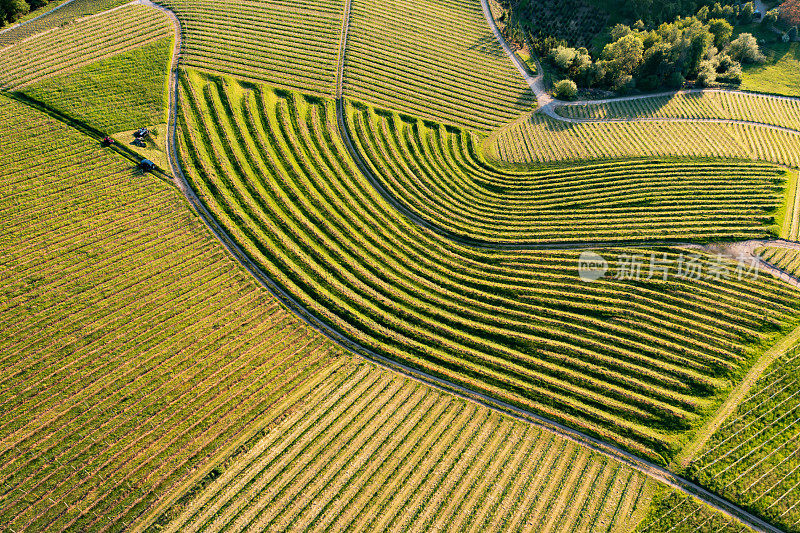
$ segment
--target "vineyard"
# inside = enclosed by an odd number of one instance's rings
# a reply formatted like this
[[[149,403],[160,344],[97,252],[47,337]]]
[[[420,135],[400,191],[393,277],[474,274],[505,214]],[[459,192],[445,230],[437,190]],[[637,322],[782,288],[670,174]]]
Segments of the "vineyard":
[[[589,159],[608,159],[638,157],[708,157],[758,160],[780,164],[796,168],[800,167],[800,132],[796,133],[757,125],[705,122],[673,122],[667,121],[564,123],[538,114],[517,122],[490,135],[484,145],[488,155],[508,162],[523,163]]]
[[[51,77],[22,89],[20,93],[61,113],[101,131],[108,132],[117,132],[135,129],[139,127],[165,123],[167,73],[174,40],[168,36],[143,45],[138,48],[101,60],[65,74]]]
[[[712,437],[700,455],[689,467],[689,475],[722,495],[739,502],[752,512],[766,518],[786,531],[800,532],[800,477],[796,474],[800,468],[800,385],[797,378],[800,373],[800,353],[796,347],[774,362],[764,373],[746,400],[740,404],[737,410]]]
[[[182,56],[182,64],[205,70],[323,95],[333,96],[335,82],[339,34],[342,26],[343,0],[261,0],[164,0],[159,3],[175,12],[181,20],[185,51]]]
[[[535,105],[535,99],[486,25],[479,2],[472,0],[392,0],[376,4],[368,0],[353,0],[344,66],[344,94],[349,97],[417,116],[479,129],[489,129],[514,119]]]
[[[66,126],[13,101],[0,96],[0,124],[3,130],[25,134],[0,137],[0,209],[3,222],[3,290],[0,305],[2,372],[0,383],[0,522],[10,531],[72,531],[120,530],[202,466],[282,413],[281,403],[310,378],[317,378],[334,369],[341,351],[278,304],[223,252],[172,187],[134,171],[130,162],[110,153]]]
[[[129,2],[131,0],[74,0],[66,5],[60,7],[51,13],[46,14],[17,27],[0,32],[0,49],[19,42],[36,34],[49,30],[67,25],[78,19],[103,12]],[[49,6],[44,8],[44,12],[50,10]]]
[[[293,411],[244,454],[228,462],[226,469],[194,499],[189,499],[163,516],[156,531],[168,533],[206,531],[425,531],[618,531],[639,521],[646,510],[654,483],[638,472],[549,433],[361,362],[339,371],[304,397],[305,408]]]
[[[704,91],[615,101],[598,104],[564,105],[555,109],[561,115],[572,119],[616,120],[634,118],[678,118],[685,119],[694,118],[709,119],[713,118],[745,121],[783,127],[800,131],[800,99],[777,98],[766,95],[717,91]]]
[[[767,262],[794,276],[800,276],[800,249],[794,249],[771,247],[766,247],[758,250],[760,257]]]
[[[382,185],[416,214],[456,234],[478,240],[512,243],[648,241],[658,239],[689,240],[766,238],[770,235],[769,224],[783,225],[781,220],[773,220],[773,214],[783,201],[781,187],[788,172],[772,165],[694,160],[649,160],[551,166],[525,172],[512,169],[502,170],[485,163],[478,154],[480,149],[469,132],[359,105],[349,105],[347,119],[359,152],[364,154]]]
[[[65,73],[94,62],[172,35],[172,27],[164,13],[142,5],[130,4],[108,12],[78,20],[63,28],[58,28],[36,35],[17,44],[0,50],[0,62],[4,67],[0,74],[0,88],[7,90],[19,90],[48,77]]]
[[[181,159],[192,185],[212,213],[262,269],[311,312],[346,337],[378,353],[450,381],[598,435],[656,460],[673,455],[679,434],[697,423],[726,375],[737,369],[794,316],[798,298],[794,290],[764,277],[754,280],[731,276],[693,280],[668,275],[684,252],[677,250],[608,250],[609,257],[633,254],[658,261],[665,273],[637,281],[610,279],[591,284],[579,283],[576,270],[578,252],[492,252],[467,248],[417,227],[386,202],[358,171],[337,136],[333,102],[204,75],[190,71],[181,79]],[[701,253],[692,259],[707,271],[722,269],[733,273],[735,265]]]
[[[652,499],[652,503],[646,517],[635,529],[636,533],[748,533],[752,530],[692,498],[680,494],[676,491],[662,488]]]

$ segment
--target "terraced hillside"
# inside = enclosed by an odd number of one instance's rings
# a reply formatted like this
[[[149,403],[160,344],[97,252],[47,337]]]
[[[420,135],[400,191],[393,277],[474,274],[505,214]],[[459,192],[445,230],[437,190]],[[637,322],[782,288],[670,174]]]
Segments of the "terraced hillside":
[[[77,19],[102,12],[130,2],[130,0],[74,0],[51,12],[51,6],[45,6],[41,11],[45,12],[36,18],[16,27],[12,27],[0,32],[0,48],[14,44],[39,33],[69,24]]]
[[[344,4],[344,0],[160,0],[160,4],[174,11],[180,19],[183,31],[183,45],[182,64],[217,73],[235,75],[241,78],[265,82],[277,86],[330,96],[334,94],[337,63]]]
[[[293,411],[244,454],[231,460],[219,476],[195,497],[165,515],[158,532],[261,531],[269,530],[358,531],[621,531],[642,519],[655,483],[630,468],[611,461],[565,439],[391,373],[360,362],[341,369],[308,394],[303,406]]]
[[[746,280],[733,276],[696,280],[668,276],[683,251],[657,250],[668,279],[659,274],[637,281],[609,277],[596,283],[580,283],[576,275],[578,252],[495,252],[470,249],[420,229],[390,206],[356,168],[337,136],[333,102],[212,77],[208,79],[191,70],[182,78],[181,159],[193,187],[217,219],[264,270],[312,313],[345,337],[383,355],[486,394],[572,425],[656,459],[673,455],[681,432],[696,424],[727,374],[744,365],[758,342],[767,340],[796,310],[799,298],[793,290],[769,279]],[[696,258],[704,272],[735,267],[702,254]],[[655,258],[651,250],[608,250],[609,257],[630,253]]]
[[[578,105],[566,105],[555,108],[560,115],[570,118],[602,120],[616,120],[632,118],[677,118],[726,119],[752,122],[783,127],[800,131],[800,99],[777,98],[766,95],[716,91],[682,93],[644,98]]]
[[[173,38],[165,37],[128,51],[95,62],[62,75],[53,76],[26,87],[18,93],[59,112],[103,132],[114,133],[167,122],[165,111],[167,104],[167,74],[173,49]]]
[[[712,157],[766,161],[796,168],[800,167],[800,134],[756,125],[700,122],[674,122],[664,121],[565,123],[536,114],[491,134],[486,143],[487,154],[507,162],[520,163],[563,161],[567,160],[673,156],[684,157]]]
[[[223,252],[172,187],[134,170],[131,164],[66,126],[9,99],[0,96],[0,128],[13,134],[0,136],[0,217],[3,221],[0,312],[2,375],[0,382],[0,524],[13,531],[77,531],[120,530],[202,466],[282,413],[280,402],[308,378],[323,375],[341,351],[278,304]]]
[[[353,0],[344,65],[344,94],[351,98],[417,116],[479,129],[490,129],[512,120],[535,105],[535,98],[488,28],[478,0],[390,0],[377,3],[366,0]]]
[[[385,189],[418,216],[460,236],[491,242],[514,243],[646,241],[660,239],[685,240],[762,238],[770,235],[773,216],[782,202],[784,181],[788,175],[794,180],[795,174],[767,164],[740,164],[720,161],[644,160],[537,167],[531,170],[499,169],[482,161],[475,139],[469,132],[362,106],[347,105],[347,123],[360,153],[364,154]],[[776,228],[782,227],[782,220],[775,220]]]
[[[164,12],[143,5],[131,4],[102,14],[81,19],[67,26],[43,33],[9,47],[0,50],[0,64],[5,65],[0,74],[0,88],[8,90],[18,90],[45,78],[65,73],[96,61],[172,35],[173,28]]]
[[[692,462],[688,472],[691,477],[756,514],[766,518],[786,531],[795,532],[800,531],[800,477],[796,474],[800,468],[800,386],[797,378],[800,371],[800,352],[796,347],[777,360],[765,371],[746,399],[711,438],[697,459]]]

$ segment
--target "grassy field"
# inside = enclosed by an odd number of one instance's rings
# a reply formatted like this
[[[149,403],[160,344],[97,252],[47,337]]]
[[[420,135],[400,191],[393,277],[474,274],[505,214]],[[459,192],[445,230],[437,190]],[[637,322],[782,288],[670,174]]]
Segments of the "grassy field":
[[[105,11],[129,2],[131,0],[75,0],[69,4],[25,24],[15,28],[10,28],[0,34],[0,48],[14,44],[34,35],[42,32],[67,25],[78,19]],[[52,2],[40,9],[21,19],[22,22],[30,18],[36,17],[51,10],[62,1]]]
[[[20,93],[85,124],[104,132],[115,133],[166,122],[165,110],[167,106],[167,76],[173,45],[173,37],[164,37],[111,57],[100,60],[66,74],[51,77],[24,88]]]
[[[482,129],[493,128],[511,120],[535,106],[535,98],[488,28],[478,0],[419,1],[391,0],[377,4],[368,0],[353,0],[344,73],[344,91],[346,96],[417,116]]]
[[[134,170],[132,164],[67,127],[16,102],[0,96],[0,122],[4,131],[18,133],[0,137],[0,218],[2,222],[2,296],[0,306],[2,368],[0,432],[0,524],[13,531],[72,531],[120,530],[217,455],[270,422],[285,397],[311,377],[325,374],[341,351],[278,304],[223,252],[173,187]]]
[[[486,153],[490,157],[513,163],[523,163],[589,159],[611,159],[631,157],[709,157],[760,160],[798,168],[800,164],[800,133],[786,132],[755,125],[656,121],[569,124],[538,115],[534,115],[491,134],[485,142]]]
[[[183,163],[195,189],[220,222],[265,271],[315,314],[341,333],[386,356],[596,434],[653,458],[672,455],[683,431],[699,422],[725,378],[745,365],[760,342],[767,342],[796,310],[797,294],[769,278],[711,280],[653,279],[634,281],[607,279],[591,285],[577,281],[577,252],[487,252],[460,246],[414,226],[383,199],[356,169],[337,137],[332,102],[189,72],[182,80],[181,150]],[[659,260],[677,266],[680,250],[657,250]],[[651,250],[610,250],[607,254],[636,254],[655,258]],[[710,270],[716,258],[701,255],[697,260]]]
[[[800,404],[800,385],[796,379],[800,370],[800,355],[796,346],[776,361],[766,370],[745,400],[712,437],[697,458],[689,465],[688,476],[787,531],[794,532],[800,531],[800,485],[797,474],[800,464],[800,431],[798,427]]]
[[[475,138],[469,132],[360,105],[348,105],[348,128],[385,188],[419,216],[459,235],[494,242],[519,242],[523,243],[673,239],[678,240],[710,240],[761,238],[777,233],[783,222],[772,219],[784,202],[783,190],[787,176],[796,175],[773,165],[702,160],[643,160],[540,166],[529,169],[495,167],[482,161]]]
[[[182,23],[184,52],[182,56],[182,64],[206,70],[269,83],[273,85],[330,96],[334,94],[339,41],[344,5],[343,0],[267,0],[263,1],[249,0],[163,0],[158,2],[175,12]]]
[[[7,90],[19,90],[46,78],[70,72],[94,62],[172,35],[173,29],[166,15],[161,11],[141,5],[128,5],[107,13],[81,19],[73,24],[37,35],[20,43],[0,50],[0,63],[5,67],[0,73],[0,88]]]
[[[767,53],[768,59],[765,65],[747,66],[743,69],[741,89],[749,91],[762,92],[795,97],[800,97],[800,43],[783,44],[773,45]]]
[[[244,452],[226,462],[211,482],[164,514],[151,531],[186,532],[291,530],[340,531],[621,531],[642,519],[656,485],[641,474],[557,436],[360,361],[344,367],[309,393],[302,404]]]
[[[778,126],[800,131],[800,100],[777,99],[762,95],[719,92],[707,92],[703,93],[681,93],[669,96],[661,96],[599,104],[569,105],[557,107],[557,113],[569,118],[596,119],[618,119],[652,117],[667,118],[713,118],[738,120]]]
[[[745,533],[753,531],[749,528],[706,505],[669,488],[663,488],[653,497],[646,518],[633,530],[637,533]]]

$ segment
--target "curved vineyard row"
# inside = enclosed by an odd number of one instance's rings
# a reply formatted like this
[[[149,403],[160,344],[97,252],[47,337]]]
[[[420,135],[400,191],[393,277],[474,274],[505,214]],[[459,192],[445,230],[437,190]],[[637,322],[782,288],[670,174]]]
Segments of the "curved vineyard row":
[[[644,98],[624,99],[609,102],[574,105],[567,104],[556,108],[557,113],[567,118],[599,120],[623,120],[633,118],[709,118],[739,120],[789,128],[800,131],[800,99],[778,98],[768,95],[723,91],[706,91],[681,93]]]
[[[182,77],[181,158],[193,188],[224,228],[263,269],[312,313],[342,334],[376,352],[448,380],[603,437],[649,457],[671,456],[676,437],[699,420],[709,399],[722,384],[720,378],[743,364],[753,341],[764,340],[796,310],[797,294],[773,280],[650,280],[637,282],[609,279],[582,285],[577,279],[575,252],[489,252],[467,248],[419,229],[389,206],[354,166],[336,133],[336,119],[333,102],[190,73]],[[662,250],[658,256],[676,262],[680,251]],[[702,255],[696,259],[708,267],[714,258]]]
[[[353,0],[344,65],[344,95],[418,116],[480,129],[490,129],[512,120],[535,105],[534,97],[486,26],[479,2],[471,0],[422,1],[392,0],[376,4],[365,0]]]
[[[428,387],[366,363],[350,364],[309,393],[302,409],[292,412],[246,452],[228,462],[226,469],[198,495],[167,513],[153,530],[174,533],[283,530],[326,531],[598,531],[618,531],[635,524],[648,504],[653,484],[637,471],[595,454],[570,441]]]
[[[71,23],[77,19],[90,15],[97,14],[129,2],[131,0],[75,0],[53,11],[21,25],[0,32],[0,49],[19,42],[38,33]]]
[[[279,86],[330,96],[334,94],[338,48],[344,2],[340,0],[267,0],[263,1],[247,0],[162,0],[158,3],[174,11],[181,21],[183,36],[182,64],[210,71],[268,83]]]
[[[657,160],[542,166],[523,172],[490,166],[477,156],[471,133],[356,104],[346,106],[346,118],[352,139],[386,189],[419,216],[457,235],[479,240],[501,243],[595,242],[673,240],[738,239],[770,237],[772,215],[782,200],[781,188],[787,172],[773,165],[715,161]]]
[[[0,362],[0,523],[15,531],[41,531],[122,529],[220,451],[269,421],[273,408],[307,379],[326,371],[342,351],[279,305],[241,269],[237,268],[173,189],[132,169],[130,162],[100,149],[94,142],[63,125],[16,102],[0,97],[0,127],[16,134],[0,138],[0,217],[3,221]]]
[[[700,122],[671,122],[667,121],[566,123],[538,115],[533,115],[491,135],[486,143],[487,152],[494,157],[506,162],[525,163],[588,159],[609,159],[625,157],[657,157],[666,156],[689,157],[710,157],[759,160],[800,168],[800,134],[755,125]]]
[[[106,13],[81,19],[65,28],[59,28],[37,35],[18,44],[0,50],[0,64],[5,65],[0,74],[0,89],[17,90],[48,77],[70,71],[98,60],[135,48],[152,41],[172,35],[172,27],[165,14],[153,8],[134,4],[124,6]]]

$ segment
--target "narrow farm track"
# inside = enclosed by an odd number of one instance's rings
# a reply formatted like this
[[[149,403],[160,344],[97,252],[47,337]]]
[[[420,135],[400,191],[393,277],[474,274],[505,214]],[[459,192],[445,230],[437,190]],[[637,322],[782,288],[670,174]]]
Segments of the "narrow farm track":
[[[501,411],[520,419],[546,429],[624,463],[656,480],[661,481],[680,490],[686,494],[695,496],[713,507],[759,531],[778,531],[777,529],[729,502],[653,463],[642,459],[619,448],[543,417],[401,364],[381,356],[346,338],[312,314],[290,294],[268,277],[244,252],[217,222],[189,185],[178,160],[176,139],[177,129],[178,64],[181,51],[180,24],[174,14],[170,14],[176,33],[175,50],[170,71],[169,123],[167,145],[169,160],[176,184],[207,226],[233,257],[238,262],[275,296],[305,321],[342,346],[384,366],[404,374],[416,380]],[[343,125],[341,88],[341,63],[346,44],[346,32],[350,4],[348,0],[345,9],[337,86],[337,111],[339,126]],[[352,148],[347,136],[342,139]]]

